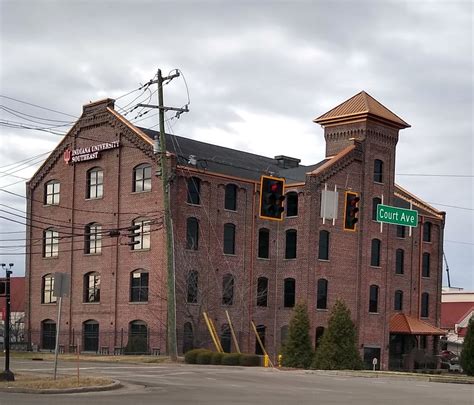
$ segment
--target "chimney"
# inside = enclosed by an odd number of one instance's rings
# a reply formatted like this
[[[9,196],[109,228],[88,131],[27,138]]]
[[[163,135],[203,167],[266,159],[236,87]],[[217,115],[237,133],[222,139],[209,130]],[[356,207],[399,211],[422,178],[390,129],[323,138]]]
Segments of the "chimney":
[[[277,165],[282,168],[286,169],[290,168],[294,168],[298,167],[301,160],[299,159],[286,156],[282,155],[278,155],[273,158],[277,161]]]

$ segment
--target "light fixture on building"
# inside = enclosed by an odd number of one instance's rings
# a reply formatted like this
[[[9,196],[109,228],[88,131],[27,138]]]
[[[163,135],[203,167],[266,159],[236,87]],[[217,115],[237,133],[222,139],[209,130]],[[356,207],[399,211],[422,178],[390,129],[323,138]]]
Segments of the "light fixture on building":
[[[189,164],[195,166],[197,165],[197,159],[195,155],[189,155],[188,165]]]

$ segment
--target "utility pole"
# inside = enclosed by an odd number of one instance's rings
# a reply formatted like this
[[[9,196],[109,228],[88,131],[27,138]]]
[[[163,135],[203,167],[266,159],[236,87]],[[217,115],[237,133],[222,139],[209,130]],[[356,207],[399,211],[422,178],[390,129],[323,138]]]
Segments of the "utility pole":
[[[170,193],[169,168],[167,163],[166,154],[165,119],[165,111],[175,111],[179,114],[189,111],[187,104],[184,108],[164,107],[163,86],[163,81],[169,81],[181,75],[177,70],[168,76],[163,77],[160,69],[158,69],[157,75],[157,79],[150,82],[158,84],[158,106],[146,104],[138,104],[139,107],[158,108],[159,112],[159,121],[160,135],[158,140],[155,136],[154,145],[154,152],[156,156],[160,158],[161,174],[163,190],[164,204],[164,214],[166,234],[167,277],[167,344],[168,354],[173,362],[177,360],[176,314],[175,275],[173,244],[173,234],[170,207]]]

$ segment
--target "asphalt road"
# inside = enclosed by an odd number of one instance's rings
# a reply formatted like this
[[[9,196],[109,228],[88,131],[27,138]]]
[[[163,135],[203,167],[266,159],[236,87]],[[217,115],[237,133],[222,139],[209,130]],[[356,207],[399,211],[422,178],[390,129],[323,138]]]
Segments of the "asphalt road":
[[[216,366],[173,365],[119,364],[90,362],[81,364],[81,374],[86,375],[107,376],[120,380],[125,386],[119,390],[104,392],[73,394],[40,395],[5,393],[0,393],[0,405],[45,404],[87,405],[106,404],[114,405],[171,404],[175,405],[216,404],[225,405],[242,404],[294,405],[315,404],[365,404],[400,404],[432,405],[443,404],[474,405],[474,385],[437,383],[389,377],[384,378],[349,377],[327,373],[309,373],[302,371],[282,371],[269,369]],[[13,359],[12,370],[16,372],[52,372],[53,363]],[[74,375],[77,370],[73,362],[60,362],[58,370],[60,375]]]

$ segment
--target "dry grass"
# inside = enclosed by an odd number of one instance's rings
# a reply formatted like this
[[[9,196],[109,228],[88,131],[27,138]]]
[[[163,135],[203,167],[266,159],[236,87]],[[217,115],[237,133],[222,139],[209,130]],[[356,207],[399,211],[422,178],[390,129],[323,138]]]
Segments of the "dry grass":
[[[55,381],[52,376],[40,376],[33,374],[23,374],[15,373],[15,381],[8,381],[0,382],[0,388],[18,388],[41,389],[52,389],[75,388],[79,387],[102,386],[108,385],[112,383],[112,380],[107,378],[93,377],[88,377],[80,378],[79,383],[76,376],[59,376]]]
[[[80,354],[80,361],[112,362],[117,363],[152,363],[152,364],[168,362],[169,358],[165,356],[135,355],[117,355],[119,356],[111,355],[86,355]],[[11,352],[11,358],[19,358],[31,360],[33,359],[50,360],[54,360],[54,353],[32,352]],[[63,361],[77,361],[77,354],[59,354],[58,358]],[[4,354],[0,352],[0,357],[4,357]]]

